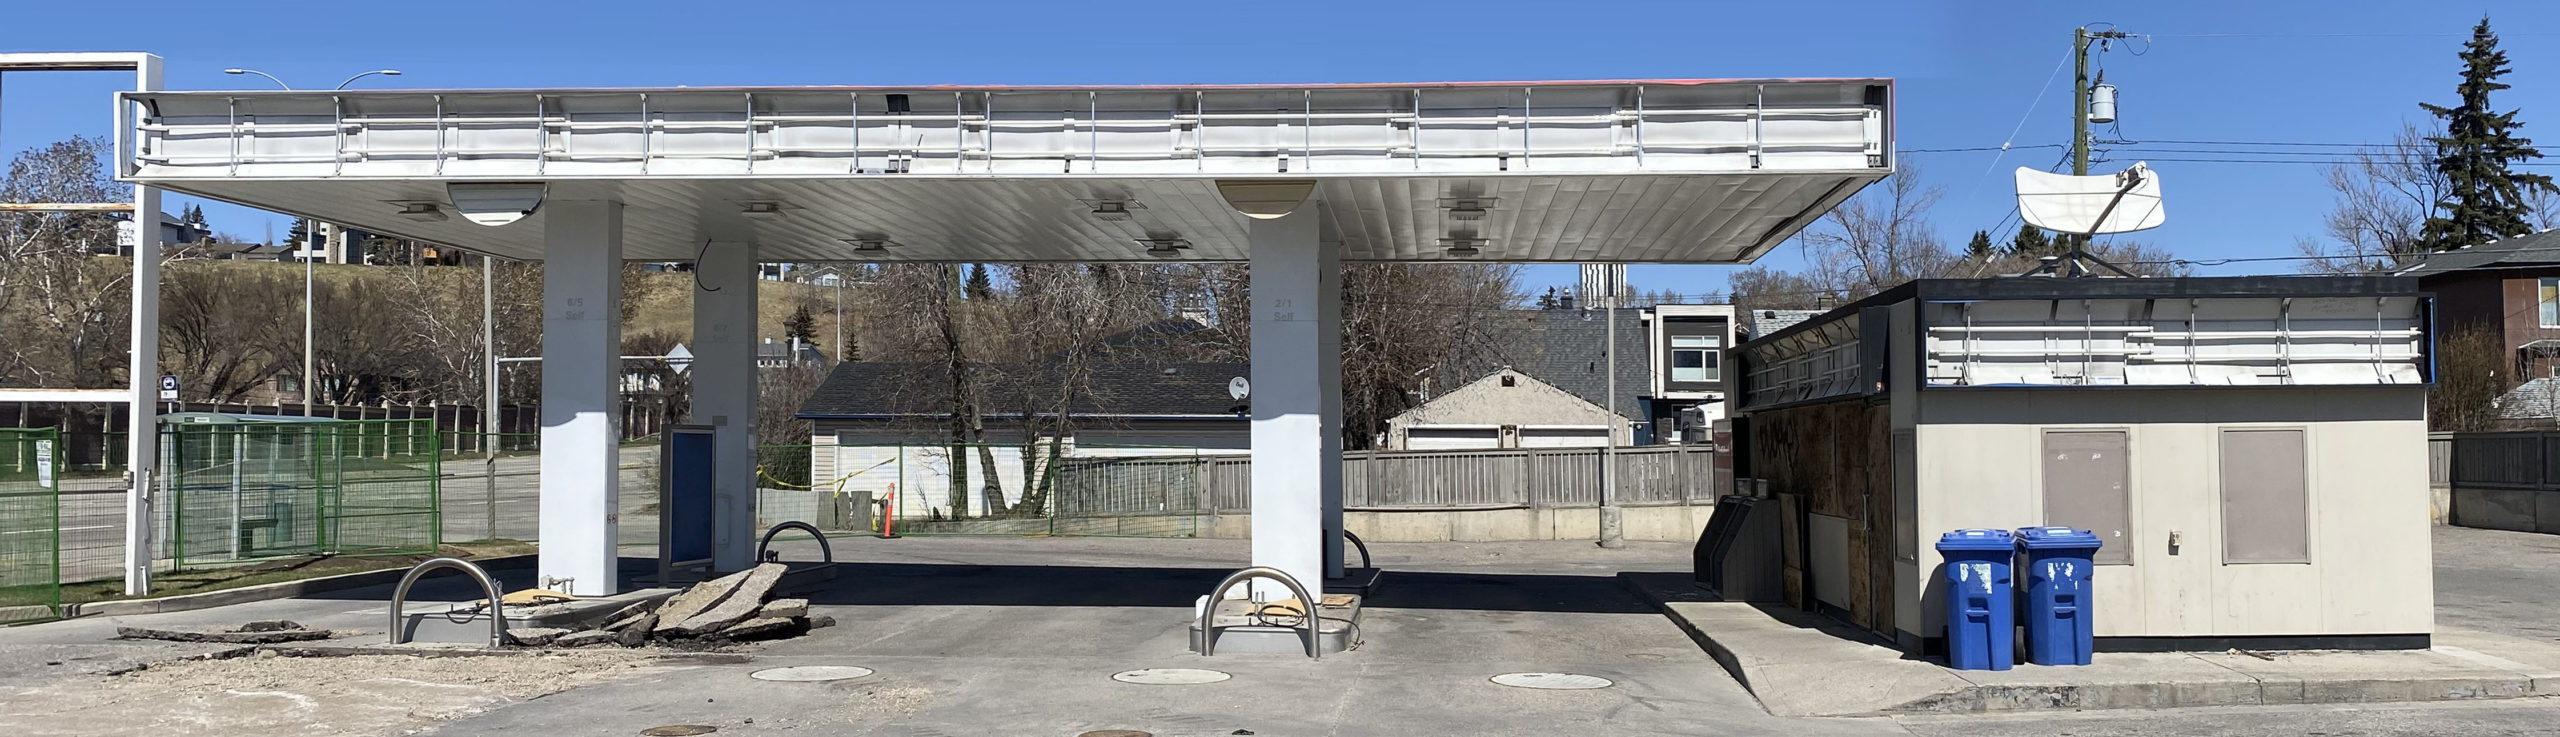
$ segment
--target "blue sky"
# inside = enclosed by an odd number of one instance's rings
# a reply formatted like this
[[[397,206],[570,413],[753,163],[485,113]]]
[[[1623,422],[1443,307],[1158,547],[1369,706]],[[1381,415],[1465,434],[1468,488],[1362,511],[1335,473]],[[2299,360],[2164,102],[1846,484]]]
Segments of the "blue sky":
[[[1226,3],[1132,0],[1110,3],[630,2],[212,3],[137,0],[117,5],[117,16],[148,21],[139,35],[78,2],[13,5],[0,51],[144,50],[164,56],[170,89],[260,88],[265,80],[222,75],[222,67],[260,68],[301,87],[326,87],[367,68],[401,68],[405,77],[365,79],[362,86],[451,88],[645,85],[1295,83],[1664,77],[1885,76],[1899,80],[1898,143],[1906,149],[2000,146],[2065,143],[2068,134],[2070,69],[2050,75],[2067,57],[2071,27],[2103,21],[2151,37],[2102,55],[2108,79],[2121,89],[2121,134],[2136,140],[2352,143],[2387,139],[2402,122],[2423,119],[2416,102],[2450,99],[2462,40],[2483,11],[2491,16],[2515,68],[2499,100],[2560,156],[2560,38],[2560,3],[2278,2],[1852,2],[1792,3],[1511,1]],[[2140,237],[2192,259],[2292,255],[2296,237],[2316,234],[2328,197],[2315,164],[2157,162],[2168,196],[2169,225]],[[117,75],[10,74],[0,90],[0,151],[13,152],[74,134],[106,134],[104,95],[122,80]],[[2036,147],[2009,152],[1909,153],[1900,161],[1946,191],[1932,221],[1951,243],[2010,214],[2010,169],[2053,165],[2061,151]],[[1719,293],[1731,266],[1636,266],[1630,279],[1641,289]],[[215,228],[254,239],[286,225],[259,212],[209,205]],[[2291,265],[2279,261],[2203,268],[2207,274],[2287,272]],[[1570,266],[1532,267],[1530,288],[1570,281]],[[1763,262],[1791,267],[1799,258],[1792,243]],[[2267,158],[2247,155],[2153,153],[2148,157]]]

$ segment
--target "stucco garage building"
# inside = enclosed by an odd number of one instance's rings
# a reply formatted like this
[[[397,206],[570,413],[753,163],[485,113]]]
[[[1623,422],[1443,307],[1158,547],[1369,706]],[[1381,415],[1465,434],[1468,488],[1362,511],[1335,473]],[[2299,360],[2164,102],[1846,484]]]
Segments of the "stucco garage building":
[[[2065,525],[2095,530],[2105,541],[2095,576],[2094,626],[2102,648],[2208,648],[2251,642],[2294,646],[2423,647],[2433,627],[2424,401],[2430,377],[2431,303],[2412,279],[2388,277],[2230,277],[2226,278],[1926,280],[1910,283],[1743,344],[1744,475],[1763,478],[1782,499],[1786,593],[1794,604],[1831,611],[1917,651],[1939,648],[1944,626],[1935,535],[1951,529]]]

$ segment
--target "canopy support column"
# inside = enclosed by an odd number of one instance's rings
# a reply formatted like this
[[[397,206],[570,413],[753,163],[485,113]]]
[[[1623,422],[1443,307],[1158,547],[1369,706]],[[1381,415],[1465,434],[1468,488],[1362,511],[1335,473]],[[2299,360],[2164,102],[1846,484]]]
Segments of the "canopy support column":
[[[695,265],[693,302],[694,356],[691,368],[691,413],[695,423],[714,427],[714,570],[735,572],[752,566],[759,529],[756,516],[757,488],[756,434],[758,421],[757,317],[758,274],[755,243],[710,243]]]
[[[610,201],[559,201],[544,203],[544,325],[542,347],[540,548],[538,585],[581,596],[610,595],[618,591],[617,557],[621,413],[620,298],[622,276],[623,204]]]
[[[1338,245],[1321,241],[1316,208],[1301,204],[1281,215],[1257,215],[1249,223],[1251,326],[1252,564],[1277,569],[1312,587],[1340,569],[1342,420],[1339,317],[1340,267]],[[1291,596],[1273,585],[1257,581],[1255,591],[1272,600]]]

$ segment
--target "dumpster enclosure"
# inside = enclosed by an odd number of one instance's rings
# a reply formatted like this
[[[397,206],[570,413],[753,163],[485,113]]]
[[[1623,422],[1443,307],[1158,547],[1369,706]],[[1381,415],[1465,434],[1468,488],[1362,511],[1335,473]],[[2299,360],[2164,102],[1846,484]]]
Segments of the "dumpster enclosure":
[[[1942,651],[1947,624],[1940,556],[1927,542],[1956,529],[2066,526],[2100,536],[2089,616],[2100,649],[2215,649],[2248,643],[2280,647],[2425,647],[2432,628],[2425,396],[2431,376],[2431,301],[2411,279],[2391,277],[2179,277],[1913,281],[1739,346],[1739,476],[1760,479],[1785,511],[1780,546],[1787,602],[1834,614],[1919,652]]]

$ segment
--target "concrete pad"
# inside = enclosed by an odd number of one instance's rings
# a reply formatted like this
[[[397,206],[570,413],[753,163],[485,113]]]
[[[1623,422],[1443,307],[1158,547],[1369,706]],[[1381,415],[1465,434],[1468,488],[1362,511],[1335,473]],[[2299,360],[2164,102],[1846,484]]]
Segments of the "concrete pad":
[[[2020,664],[2007,671],[1948,671],[1975,686],[1958,693],[1901,706],[1898,711],[1931,712],[1992,712],[2051,709],[2167,708],[2261,704],[2263,700],[2259,680],[2185,653],[2101,653],[2091,666],[2050,666]]]
[[[2266,658],[2240,653],[2208,653],[2195,656],[2260,680],[2266,703],[2362,703],[2522,697],[2533,693],[2532,678],[2524,674],[2490,667],[2435,651],[2292,651],[2268,653]]]
[[[2063,709],[2164,708],[2275,704],[2396,702],[2523,697],[2538,693],[2533,674],[2460,653],[2428,651],[2300,651],[2267,654],[2270,660],[2239,653],[2100,653],[2091,666],[2019,666],[2007,671],[1957,671],[1900,653],[1855,628],[1781,606],[1702,601],[1694,584],[1673,575],[1621,575],[1627,585],[1665,612],[1778,715],[1849,715],[1883,713],[1963,713]]]

